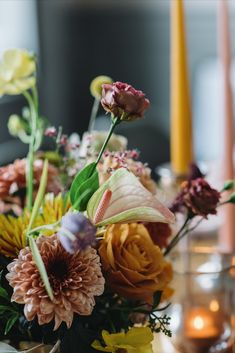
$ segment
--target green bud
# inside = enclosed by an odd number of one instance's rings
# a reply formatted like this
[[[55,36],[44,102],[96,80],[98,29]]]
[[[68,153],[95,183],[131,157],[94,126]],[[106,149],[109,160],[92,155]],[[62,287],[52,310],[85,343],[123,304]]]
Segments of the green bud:
[[[229,203],[231,203],[235,204],[235,192],[231,194],[229,199]]]
[[[90,88],[90,92],[92,96],[96,99],[100,100],[101,99],[102,91],[102,85],[107,83],[108,84],[114,83],[113,82],[112,78],[111,78],[107,76],[101,75],[102,76],[98,76],[91,81]]]
[[[19,116],[15,114],[14,114],[10,116],[8,122],[8,127],[9,133],[13,136],[18,137],[20,133],[26,129],[26,125],[23,119]]]
[[[233,189],[235,184],[234,180],[227,180],[224,184],[222,191],[225,191]]]

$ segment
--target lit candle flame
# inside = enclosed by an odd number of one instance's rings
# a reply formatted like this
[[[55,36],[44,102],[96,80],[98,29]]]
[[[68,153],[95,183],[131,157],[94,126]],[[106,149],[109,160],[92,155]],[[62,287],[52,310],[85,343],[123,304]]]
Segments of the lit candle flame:
[[[202,317],[200,316],[196,316],[193,321],[194,327],[198,330],[202,330],[204,327],[204,321]]]

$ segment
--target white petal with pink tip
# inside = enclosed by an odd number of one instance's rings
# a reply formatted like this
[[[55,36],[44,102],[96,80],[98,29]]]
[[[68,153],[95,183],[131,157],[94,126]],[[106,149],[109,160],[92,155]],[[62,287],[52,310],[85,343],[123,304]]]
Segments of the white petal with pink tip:
[[[148,222],[153,222],[174,223],[174,215],[154,196],[146,189],[143,186],[135,176],[124,168],[119,168],[94,194],[88,204],[87,211],[89,219],[95,224],[96,212],[100,205],[103,196],[106,190],[110,190],[112,193],[109,203],[105,205],[106,209],[102,211],[103,215],[96,225],[99,226],[103,226],[109,224],[118,223],[139,222],[137,221]]]

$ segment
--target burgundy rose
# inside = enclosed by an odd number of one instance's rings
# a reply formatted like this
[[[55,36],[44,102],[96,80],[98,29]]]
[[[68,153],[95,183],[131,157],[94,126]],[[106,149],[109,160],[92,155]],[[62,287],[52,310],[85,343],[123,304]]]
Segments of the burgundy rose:
[[[139,118],[143,117],[145,110],[149,107],[150,103],[148,99],[145,98],[145,94],[141,91],[135,89],[130,85],[120,82],[116,82],[112,84],[102,84],[102,96],[101,103],[104,109],[108,112],[112,113],[113,116],[118,117],[122,120],[130,121]]]
[[[197,179],[189,181],[183,183],[182,189],[180,193],[175,200],[171,208],[171,211],[176,212],[180,212],[186,208],[191,216],[199,215],[206,218],[210,214],[216,214],[217,210],[216,209],[220,199],[220,193],[216,190],[211,187],[203,178],[197,178]]]

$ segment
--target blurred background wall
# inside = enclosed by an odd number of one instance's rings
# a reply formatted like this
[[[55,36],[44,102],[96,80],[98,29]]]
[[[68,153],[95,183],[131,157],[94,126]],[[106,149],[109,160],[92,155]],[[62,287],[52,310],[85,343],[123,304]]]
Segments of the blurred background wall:
[[[81,134],[87,128],[92,101],[88,91],[90,82],[96,75],[105,74],[116,80],[127,82],[144,91],[152,103],[145,119],[132,124],[122,125],[120,132],[128,136],[131,147],[138,147],[142,152],[142,159],[153,166],[169,159],[169,49],[169,20],[170,2],[175,0],[72,0],[0,0],[0,25],[1,33],[0,50],[10,47],[25,47],[34,51],[39,55],[39,77],[41,106],[42,112],[55,126],[63,125],[66,134],[75,130]],[[218,159],[219,148],[218,139],[220,133],[219,72],[217,61],[216,24],[217,0],[185,0],[186,9],[189,59],[190,66],[196,152],[200,159]],[[1,127],[0,134],[0,164],[14,158],[20,153],[24,153],[21,143],[10,141],[5,126],[9,112],[18,111],[23,102],[19,99],[4,98],[0,102]],[[231,25],[231,33],[235,33],[235,1],[230,0]],[[99,124],[102,128],[107,123],[102,119]],[[100,114],[104,115],[101,108]]]

